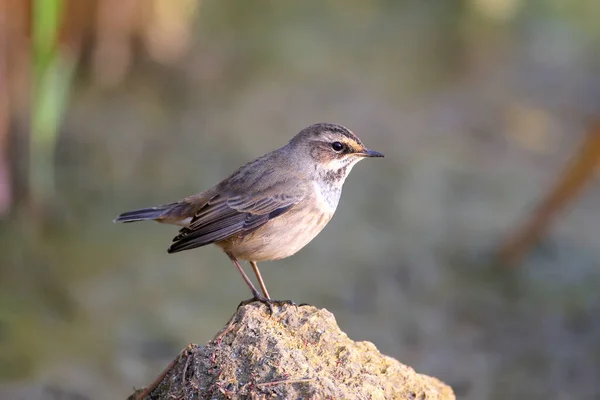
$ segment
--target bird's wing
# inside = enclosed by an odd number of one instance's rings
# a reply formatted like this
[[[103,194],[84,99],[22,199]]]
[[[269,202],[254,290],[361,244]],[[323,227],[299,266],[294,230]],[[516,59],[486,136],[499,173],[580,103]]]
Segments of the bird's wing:
[[[277,182],[261,191],[256,192],[249,196],[241,193],[222,191],[210,200],[197,212],[188,226],[180,230],[180,234],[173,239],[173,244],[169,247],[168,252],[173,253],[202,246],[230,238],[235,235],[249,233],[275,218],[287,212],[305,197],[306,191],[306,185],[295,179]]]

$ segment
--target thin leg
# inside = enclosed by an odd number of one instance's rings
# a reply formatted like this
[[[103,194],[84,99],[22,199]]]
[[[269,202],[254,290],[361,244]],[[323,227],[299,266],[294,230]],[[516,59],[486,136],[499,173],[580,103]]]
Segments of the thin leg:
[[[264,295],[267,299],[270,299],[270,296],[268,292],[256,262],[254,261],[250,261],[250,263],[253,269],[258,281],[262,291]]]
[[[251,291],[253,296],[256,299],[260,299],[264,297],[257,291],[257,290],[249,278],[245,273],[243,269],[236,258],[231,254],[230,253],[226,253],[237,268],[240,273],[242,276],[245,282],[249,287]]]
[[[296,305],[293,301],[289,300],[272,300],[262,295],[258,292],[253,284],[247,275],[246,275],[238,261],[232,254],[226,253],[234,264],[242,276],[244,280],[249,287],[252,293],[253,297],[249,300],[243,301],[238,305],[238,308],[256,301],[263,302],[268,308],[270,316],[273,314],[273,304],[279,305],[288,304],[292,305]],[[260,287],[264,289],[264,283],[262,283]]]

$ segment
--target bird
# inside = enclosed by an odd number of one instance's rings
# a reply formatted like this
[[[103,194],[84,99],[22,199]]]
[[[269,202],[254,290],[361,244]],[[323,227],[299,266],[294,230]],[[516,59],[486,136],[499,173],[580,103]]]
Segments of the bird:
[[[339,202],[344,182],[355,164],[366,158],[385,157],[382,153],[367,148],[353,132],[344,126],[333,123],[316,123],[301,130],[287,144],[244,165],[216,185],[200,193],[186,197],[178,201],[154,207],[134,210],[120,214],[114,221],[126,223],[149,220],[179,226],[180,230],[166,252],[174,253],[214,244],[222,249],[237,269],[251,292],[252,298],[242,301],[240,305],[258,301],[266,304],[272,313],[272,304],[294,303],[290,300],[272,300],[258,268],[258,262],[283,259],[296,253],[314,239],[333,217]],[[262,292],[258,291],[240,264],[240,260],[249,261]]]

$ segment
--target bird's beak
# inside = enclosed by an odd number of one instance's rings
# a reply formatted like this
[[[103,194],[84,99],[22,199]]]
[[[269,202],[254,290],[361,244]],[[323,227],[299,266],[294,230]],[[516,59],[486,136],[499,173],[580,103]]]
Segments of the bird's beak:
[[[365,157],[384,157],[384,153],[383,155],[382,153],[366,148],[364,150],[356,154]]]

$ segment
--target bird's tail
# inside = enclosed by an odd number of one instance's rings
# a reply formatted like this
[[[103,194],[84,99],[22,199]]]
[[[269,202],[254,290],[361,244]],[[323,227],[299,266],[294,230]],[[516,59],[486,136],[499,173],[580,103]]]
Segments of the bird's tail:
[[[168,214],[178,203],[172,203],[170,204],[154,207],[135,210],[123,213],[117,216],[114,222],[122,222],[126,223],[139,221],[150,220],[158,220],[162,218]]]

